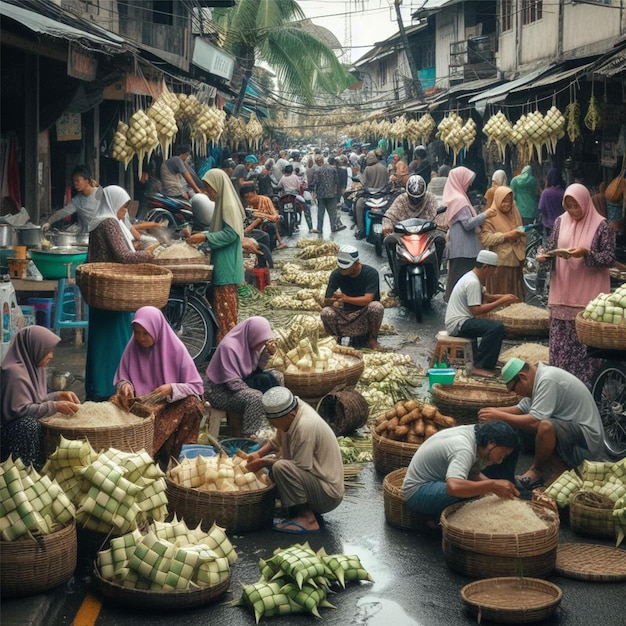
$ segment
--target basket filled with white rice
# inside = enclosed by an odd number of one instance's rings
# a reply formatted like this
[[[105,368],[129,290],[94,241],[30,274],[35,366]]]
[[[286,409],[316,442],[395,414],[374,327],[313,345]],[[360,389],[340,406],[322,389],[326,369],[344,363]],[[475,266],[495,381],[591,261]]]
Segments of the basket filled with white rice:
[[[500,321],[504,324],[506,337],[528,336],[547,336],[549,331],[550,317],[547,309],[522,303],[516,303],[494,312],[490,319]]]

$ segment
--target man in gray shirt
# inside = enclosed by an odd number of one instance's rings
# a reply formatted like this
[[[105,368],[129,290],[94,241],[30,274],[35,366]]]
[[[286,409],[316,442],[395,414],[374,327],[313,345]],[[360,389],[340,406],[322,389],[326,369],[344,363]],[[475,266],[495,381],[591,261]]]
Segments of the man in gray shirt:
[[[479,413],[479,422],[484,423],[493,420],[501,420],[515,427],[535,434],[535,455],[533,464],[523,475],[516,477],[516,483],[521,489],[530,490],[543,484],[549,484],[565,470],[579,466],[584,460],[605,461],[600,414],[592,395],[585,385],[573,375],[559,368],[542,364],[531,365],[518,358],[511,358],[502,369],[502,375],[508,389],[523,398],[518,405],[511,407],[492,407],[481,409]]]

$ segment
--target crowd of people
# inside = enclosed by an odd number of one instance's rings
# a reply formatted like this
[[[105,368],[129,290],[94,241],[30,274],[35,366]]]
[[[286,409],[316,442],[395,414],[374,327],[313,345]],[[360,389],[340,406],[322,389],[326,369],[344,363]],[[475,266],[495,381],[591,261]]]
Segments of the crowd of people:
[[[86,400],[111,402],[125,409],[148,395],[155,409],[155,457],[164,463],[180,454],[183,444],[196,443],[203,411],[202,400],[229,414],[234,436],[252,436],[270,423],[277,433],[248,458],[250,468],[271,470],[287,517],[274,525],[277,531],[295,534],[318,532],[323,524],[321,515],[337,507],[343,499],[343,476],[337,439],[321,417],[285,387],[282,373],[265,368],[276,348],[272,328],[265,317],[254,316],[239,322],[238,287],[244,282],[243,250],[258,250],[254,232],[263,228],[273,249],[284,247],[279,215],[270,197],[278,190],[299,195],[308,189],[317,208],[315,228],[311,212],[305,215],[310,234],[335,233],[346,227],[339,218],[351,185],[358,183],[364,190],[393,185],[399,192],[382,222],[389,265],[394,269],[395,224],[412,216],[436,222],[440,230],[435,240],[438,261],[448,260],[445,325],[449,335],[480,340],[472,373],[493,378],[505,331],[502,323],[485,317],[492,309],[524,300],[522,269],[526,253],[526,225],[541,218],[546,242],[537,261],[553,264],[548,304],[550,312],[550,365],[534,365],[512,358],[500,372],[505,385],[523,399],[516,407],[482,409],[478,425],[453,427],[429,438],[416,452],[403,485],[407,504],[427,516],[437,515],[447,504],[492,492],[509,499],[548,481],[565,468],[603,458],[600,417],[588,388],[598,364],[589,358],[575,331],[574,318],[593,297],[610,289],[609,269],[615,262],[615,232],[585,186],[578,182],[563,188],[557,169],[549,170],[543,191],[529,165],[509,182],[503,169],[494,172],[482,212],[469,197],[475,173],[465,166],[432,168],[425,148],[419,145],[409,160],[399,147],[386,158],[383,144],[372,150],[307,155],[279,152],[277,156],[248,154],[203,168],[199,177],[188,163],[191,147],[181,144],[160,168],[164,191],[174,197],[201,200],[211,209],[202,229],[185,237],[190,245],[209,244],[213,269],[211,301],[219,326],[217,348],[203,377],[159,309],[147,306],[132,314],[90,307],[85,378]],[[55,413],[76,414],[81,402],[74,392],[48,393],[45,371],[59,338],[47,329],[35,326],[18,331],[2,364],[2,408],[1,451],[40,467],[43,462],[40,419]],[[46,227],[76,212],[79,226],[90,234],[87,262],[141,263],[150,260],[156,246],[138,246],[141,234],[128,219],[129,194],[119,186],[99,187],[83,165],[71,174],[76,193],[73,203],[49,216]],[[340,341],[348,336],[354,345],[380,351],[379,332],[383,317],[377,269],[361,262],[357,246],[341,245],[328,283],[320,318],[326,332]],[[533,465],[521,476],[514,475],[519,448],[518,431],[530,431],[536,440]],[[356,241],[364,237],[364,206],[360,199],[353,205]],[[442,218],[436,211],[440,203],[448,208]],[[554,261],[550,253],[557,248],[561,252]]]

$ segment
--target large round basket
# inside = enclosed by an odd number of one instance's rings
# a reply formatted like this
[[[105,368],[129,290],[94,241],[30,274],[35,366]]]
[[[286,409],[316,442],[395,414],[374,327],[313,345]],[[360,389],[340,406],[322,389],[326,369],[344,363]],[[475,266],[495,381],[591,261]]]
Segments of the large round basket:
[[[491,578],[470,583],[462,588],[461,595],[470,613],[479,616],[479,624],[483,619],[497,623],[531,623],[548,618],[555,612],[562,598],[562,590],[552,583],[539,579],[519,576]]]
[[[317,413],[330,425],[335,435],[344,435],[350,433],[366,424],[369,413],[369,407],[364,397],[352,387],[340,385],[322,398],[317,406]]]
[[[155,591],[127,588],[102,578],[98,570],[94,567],[94,576],[97,587],[104,597],[115,602],[145,610],[156,611],[185,609],[204,605],[213,602],[222,596],[229,588],[231,579],[230,574],[227,579],[217,584],[191,590],[169,591]]]
[[[507,534],[479,533],[459,528],[449,522],[449,517],[466,503],[461,502],[448,507],[441,513],[442,537],[442,546],[446,562],[451,569],[471,577],[482,578],[523,575],[544,578],[551,573],[555,566],[559,532],[559,516],[553,510],[533,502],[527,503],[548,526],[544,529],[525,533]]]
[[[113,448],[127,452],[137,452],[144,449],[151,455],[153,454],[154,426],[155,416],[146,406],[135,404],[130,412],[144,419],[124,425],[83,426],[79,425],[73,426],[59,426],[42,423],[42,429],[44,450],[47,457],[55,451],[59,444],[61,436],[67,439],[80,439],[87,440],[96,452]]]
[[[274,513],[276,491],[275,484],[256,491],[218,493],[220,492],[202,492],[198,490],[179,486],[166,477],[168,505],[170,513],[175,513],[179,519],[183,518],[189,527],[194,527],[201,523],[204,530],[208,531],[214,522],[225,529],[229,533],[240,533],[254,531],[271,525]]]
[[[55,532],[34,537],[24,537],[11,542],[0,541],[0,590],[3,599],[13,597],[34,595],[48,591],[64,583],[73,575],[77,560],[77,542],[76,527],[73,522],[67,526]]]
[[[583,344],[594,347],[605,349],[624,350],[626,343],[626,324],[612,324],[590,320],[582,317],[582,311],[575,317],[575,326],[579,341]]]
[[[203,254],[205,255],[194,257],[180,257],[174,258],[154,257],[150,259],[149,263],[161,266],[169,267],[179,265],[206,265],[210,264],[211,256],[210,254]]]
[[[160,309],[164,307],[168,300],[172,279],[172,272],[166,268],[151,264],[86,263],[78,266],[76,270],[76,280],[85,301],[89,306],[100,309],[118,311],[135,311],[143,306],[150,305]]]
[[[406,474],[407,468],[401,468],[386,475],[383,481],[384,511],[386,522],[395,527],[405,530],[424,530],[428,528],[427,523],[432,520],[432,517],[423,516],[410,509],[406,504],[404,500],[402,486]]]
[[[434,384],[431,390],[433,401],[443,414],[454,417],[459,425],[477,423],[479,409],[486,407],[503,407],[516,405],[519,400],[516,394],[507,390],[505,386],[487,385],[480,386],[460,383],[458,384],[446,385]]]
[[[325,395],[338,385],[354,386],[358,383],[364,368],[363,356],[359,351],[349,347],[335,346],[333,352],[349,357],[350,364],[337,370],[331,370],[319,373],[308,372],[296,373],[284,373],[284,384],[293,394],[305,399],[318,399]]]
[[[491,319],[497,320],[502,322],[505,328],[505,333],[507,337],[529,336],[548,336],[550,321],[548,310],[537,307],[532,307],[534,310],[531,315],[527,315],[513,317],[507,313],[508,306],[504,309],[494,312]],[[530,311],[530,304],[526,305]]]
[[[583,535],[614,539],[616,535],[615,519],[613,515],[613,503],[609,498],[593,492],[579,491],[570,499],[569,508],[569,521],[571,529],[578,534]]]
[[[420,445],[392,440],[386,437],[382,437],[375,433],[372,437],[373,460],[374,468],[381,474],[386,475],[398,469],[408,467],[412,458]]]
[[[179,265],[168,265],[164,266],[172,272],[172,284],[183,284],[206,283],[212,279],[213,269],[213,265],[201,264],[189,264],[187,265],[181,264]]]

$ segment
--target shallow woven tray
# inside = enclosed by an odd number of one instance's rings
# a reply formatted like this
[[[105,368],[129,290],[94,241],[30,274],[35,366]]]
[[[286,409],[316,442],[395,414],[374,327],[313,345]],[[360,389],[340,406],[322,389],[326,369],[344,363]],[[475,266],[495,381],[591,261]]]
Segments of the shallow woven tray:
[[[386,437],[382,437],[374,433],[372,438],[373,463],[376,470],[380,473],[384,475],[404,467],[408,467],[413,456],[421,444],[414,444],[392,440]]]
[[[148,263],[162,266],[191,265],[206,265],[210,264],[211,257],[209,253],[204,255],[205,256],[185,258],[167,258],[153,257]]]
[[[554,571],[564,576],[575,579],[602,582],[618,582],[626,580],[626,551],[622,549],[600,545],[581,543],[560,544],[557,551],[557,558]]]
[[[582,318],[582,311],[575,317],[575,326],[579,341],[583,344],[597,348],[608,349],[623,350],[626,346],[626,324],[616,325]]]
[[[485,578],[496,576],[504,576],[527,575],[541,578],[549,575],[554,567],[559,536],[559,519],[558,514],[544,506],[533,502],[528,503],[539,517],[548,524],[547,528],[527,533],[509,534],[476,533],[453,526],[448,520],[449,516],[466,504],[462,502],[447,507],[442,513],[440,520],[442,528],[442,547],[447,564],[451,569],[472,577]]]
[[[77,538],[75,522],[72,523],[62,529],[46,535],[39,535],[34,539],[30,537],[24,537],[11,542],[0,541],[0,592],[3,599],[12,597],[29,596],[45,592],[62,584],[73,575],[77,560]]]
[[[96,568],[94,568],[94,577],[99,590],[105,598],[131,606],[151,610],[173,610],[197,607],[215,601],[227,591],[230,585],[231,577],[215,585],[209,586],[194,590],[187,590],[167,592],[132,589],[123,587],[115,583],[103,579]]]
[[[92,307],[105,310],[122,311],[135,311],[143,306],[150,305],[159,308],[163,308],[167,302],[171,286],[172,274],[167,268],[152,264],[88,263],[80,265],[76,268],[76,282],[86,303]]]
[[[211,280],[213,272],[213,266],[205,264],[189,264],[187,265],[181,264],[179,265],[166,265],[164,266],[172,272],[172,284],[183,284],[204,283]]]
[[[427,522],[434,518],[421,515],[410,509],[405,503],[403,495],[402,486],[406,474],[407,468],[403,467],[386,475],[383,481],[384,513],[386,521],[393,526],[405,530],[423,530],[428,528]]]
[[[276,492],[275,484],[256,491],[218,493],[220,492],[202,492],[196,489],[181,487],[166,477],[168,508],[171,514],[175,513],[179,519],[183,518],[189,527],[194,527],[201,523],[204,530],[208,532],[214,521],[229,533],[240,533],[253,531],[270,526],[274,515]]]
[[[462,383],[455,383],[451,385],[441,385],[437,383],[432,386],[431,393],[433,401],[443,414],[454,417],[459,425],[477,423],[479,409],[486,407],[501,407],[512,406],[518,403],[519,399],[517,395],[509,391],[502,385],[486,385],[482,386]]]
[[[340,370],[333,370],[320,373],[307,372],[303,373],[284,373],[284,386],[291,390],[293,394],[303,398],[313,399],[320,398],[328,393],[335,387],[342,384],[352,387],[358,383],[364,368],[363,356],[359,351],[349,347],[335,346],[333,352],[353,357],[354,363]]]
[[[578,534],[612,539],[616,538],[617,532],[613,515],[613,503],[609,498],[593,492],[579,491],[573,495],[569,503],[569,523],[572,530]],[[623,557],[626,559],[626,552]]]
[[[61,435],[70,440],[80,439],[87,440],[96,452],[113,448],[126,452],[137,452],[144,449],[151,455],[153,454],[154,438],[154,414],[144,406],[135,404],[132,409],[132,413],[145,419],[127,425],[97,426],[62,426],[49,425],[42,422],[42,430],[44,451],[47,457],[55,451],[59,444]]]
[[[562,590],[557,586],[549,582],[535,578],[521,577],[499,577],[474,582],[464,586],[461,591],[461,595],[471,613],[478,615],[478,622],[484,619],[499,623],[527,623],[539,621],[548,617],[554,613],[562,598]]]
[[[513,317],[506,314],[506,308],[502,310],[494,312],[491,318],[495,320],[500,321],[504,324],[506,336],[548,336],[550,321],[548,311],[535,307],[539,311],[546,313],[539,319],[531,318]]]

